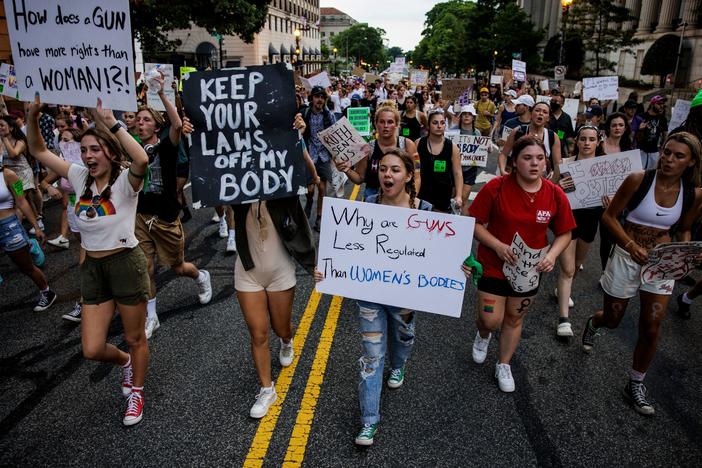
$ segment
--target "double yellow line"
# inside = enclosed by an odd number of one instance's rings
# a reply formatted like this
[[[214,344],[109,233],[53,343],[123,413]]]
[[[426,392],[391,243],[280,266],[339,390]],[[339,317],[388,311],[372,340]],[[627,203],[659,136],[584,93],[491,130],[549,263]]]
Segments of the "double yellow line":
[[[283,465],[287,467],[301,466],[303,461],[308,440],[334,336],[343,299],[338,296],[333,296],[328,312],[311,369],[286,453]],[[295,355],[293,362],[290,366],[282,369],[276,382],[276,388],[278,399],[260,423],[243,464],[247,468],[259,467],[263,465],[268,449],[293,378],[322,295],[313,290],[297,329],[293,343]],[[349,200],[356,200],[360,186],[356,185],[349,196]]]

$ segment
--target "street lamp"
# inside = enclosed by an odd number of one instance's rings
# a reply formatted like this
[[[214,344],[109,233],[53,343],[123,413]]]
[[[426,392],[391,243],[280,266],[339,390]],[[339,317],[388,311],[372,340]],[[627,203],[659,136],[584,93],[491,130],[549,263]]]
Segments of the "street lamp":
[[[302,62],[300,54],[301,54],[300,41],[301,36],[301,32],[299,28],[294,29],[294,34],[296,46],[295,52],[297,61],[294,64],[297,69],[301,69],[301,62]]]
[[[562,26],[560,36],[559,65],[564,65],[564,44],[566,36],[566,31],[567,15],[572,4],[574,0],[561,0],[562,12]]]
[[[337,73],[337,54],[338,50],[335,46],[333,49],[334,59],[334,74],[336,77]]]

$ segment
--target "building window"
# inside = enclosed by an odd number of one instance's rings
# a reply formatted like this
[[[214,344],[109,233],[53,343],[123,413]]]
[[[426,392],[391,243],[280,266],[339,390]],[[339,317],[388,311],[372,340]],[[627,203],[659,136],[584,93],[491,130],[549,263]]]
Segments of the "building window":
[[[321,35],[321,37],[325,37],[325,32],[322,32]]]

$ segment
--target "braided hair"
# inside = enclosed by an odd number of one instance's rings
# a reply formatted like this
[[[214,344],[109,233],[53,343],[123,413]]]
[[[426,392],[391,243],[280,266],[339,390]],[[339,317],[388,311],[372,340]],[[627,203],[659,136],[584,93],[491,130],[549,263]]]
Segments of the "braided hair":
[[[389,151],[381,157],[381,161],[385,156],[392,155],[396,156],[401,159],[406,171],[410,176],[410,178],[405,185],[405,190],[410,196],[409,204],[410,208],[415,209],[416,207],[416,195],[417,195],[414,182],[415,168],[415,162],[411,156],[405,151],[396,147],[395,149]],[[377,199],[377,203],[382,203],[383,189],[381,184]]]
[[[122,168],[121,162],[124,158],[124,153],[119,142],[114,135],[98,128],[91,128],[83,132],[80,138],[81,143],[86,136],[92,136],[96,139],[102,150],[111,162],[111,168],[109,181],[107,186],[100,195],[105,200],[109,200],[111,195],[111,187],[121,172]],[[91,187],[95,179],[88,173],[83,194],[81,195],[80,199],[92,199],[93,195]]]

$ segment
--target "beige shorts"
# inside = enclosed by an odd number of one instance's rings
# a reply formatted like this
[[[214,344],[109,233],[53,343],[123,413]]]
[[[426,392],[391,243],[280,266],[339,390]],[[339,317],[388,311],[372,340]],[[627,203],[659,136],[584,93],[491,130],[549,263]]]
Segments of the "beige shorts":
[[[160,264],[168,266],[177,266],[184,262],[184,234],[181,223],[179,219],[172,223],[166,222],[150,215],[146,215],[137,213],[136,217],[135,234],[139,242],[139,245],[150,263],[155,254],[157,256]]]
[[[627,299],[636,296],[638,290],[661,295],[671,295],[674,287],[674,280],[652,281],[648,282],[642,280],[641,275],[642,266],[633,261],[628,253],[620,247],[616,246],[608,261],[601,278],[600,283],[604,291],[609,295],[616,298]]]
[[[252,269],[246,272],[238,256],[235,262],[235,290],[242,292],[254,292],[263,291],[278,292],[287,290],[294,287],[296,283],[295,265],[291,262],[281,262],[280,268],[270,269],[266,269],[256,266]]]

